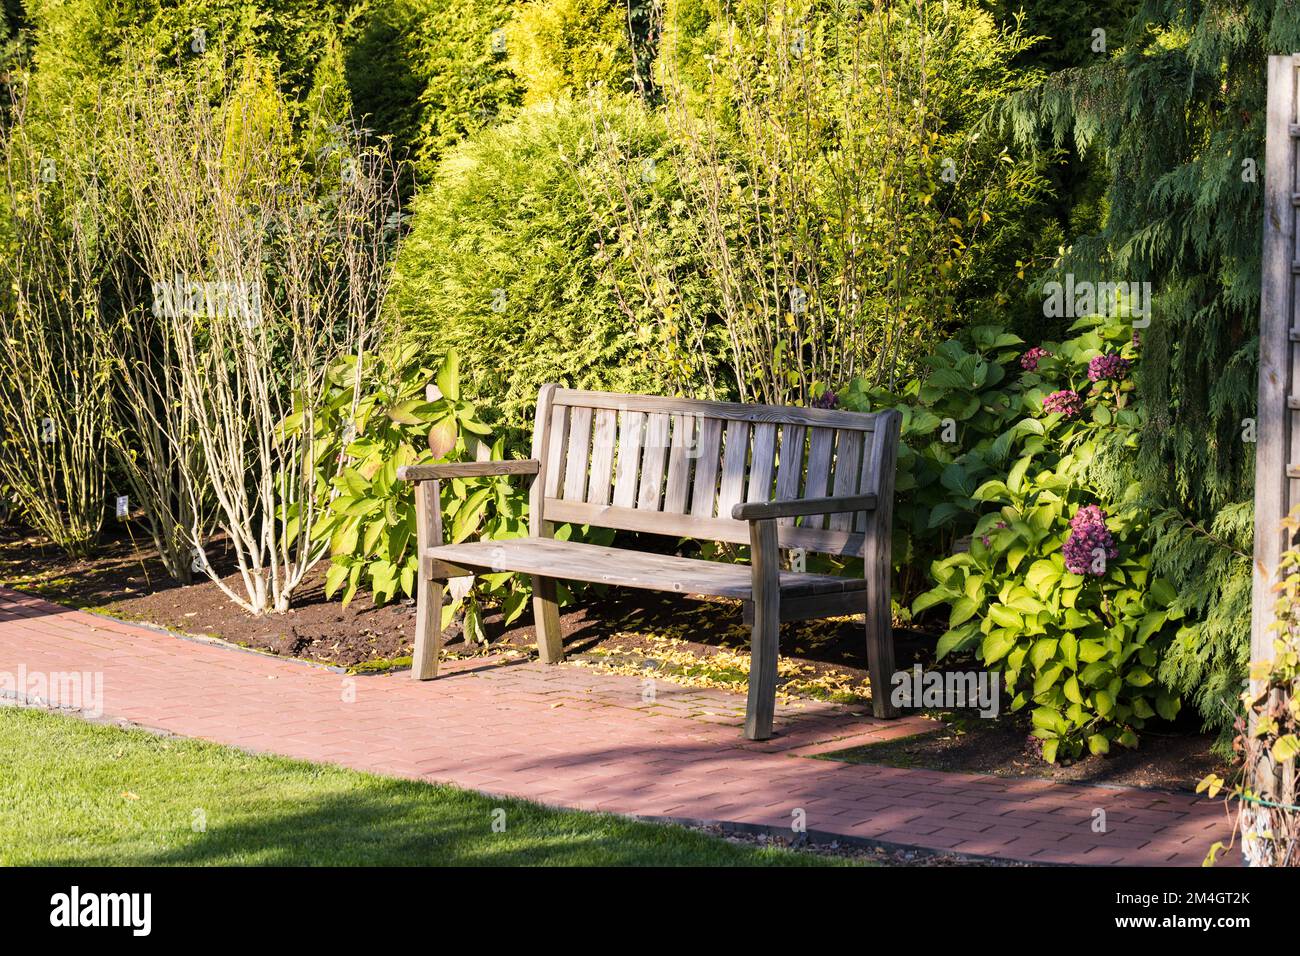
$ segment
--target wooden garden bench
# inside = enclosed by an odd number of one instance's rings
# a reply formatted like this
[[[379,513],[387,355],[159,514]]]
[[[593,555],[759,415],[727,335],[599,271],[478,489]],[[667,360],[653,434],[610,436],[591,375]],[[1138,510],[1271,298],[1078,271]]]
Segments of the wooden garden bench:
[[[546,384],[539,392],[531,459],[402,467],[398,476],[417,483],[418,546],[421,557],[413,677],[425,680],[437,676],[444,581],[477,573],[511,571],[531,575],[539,656],[546,663],[559,662],[562,652],[555,580],[560,579],[739,600],[753,629],[745,737],[765,740],[773,733],[779,622],[864,613],[874,714],[882,718],[896,715],[888,700],[894,659],[890,619],[891,515],[900,414],[894,410],[871,414],[823,409],[752,405],[572,390]],[[439,480],[491,475],[531,475],[529,538],[442,544]],[[553,539],[554,524],[565,523],[751,545],[751,565],[730,564]],[[780,570],[780,548],[865,558],[864,579]]]

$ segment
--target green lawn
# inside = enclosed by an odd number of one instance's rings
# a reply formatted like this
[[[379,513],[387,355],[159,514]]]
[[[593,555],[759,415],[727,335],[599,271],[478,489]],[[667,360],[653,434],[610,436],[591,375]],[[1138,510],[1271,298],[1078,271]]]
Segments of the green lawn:
[[[679,827],[633,822],[612,816],[546,809],[533,804],[274,757],[255,756],[221,746],[86,723],[78,719],[0,705],[0,865],[408,865],[817,865],[840,862],[788,851],[736,845]],[[495,808],[504,809],[504,832],[492,831]]]

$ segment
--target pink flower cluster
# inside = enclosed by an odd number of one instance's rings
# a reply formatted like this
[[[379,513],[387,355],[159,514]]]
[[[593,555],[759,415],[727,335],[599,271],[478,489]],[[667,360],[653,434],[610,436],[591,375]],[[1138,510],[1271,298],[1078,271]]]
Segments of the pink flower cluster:
[[[1110,352],[1093,358],[1089,363],[1088,370],[1088,377],[1090,381],[1095,382],[1106,380],[1120,381],[1127,377],[1130,366],[1129,361],[1123,358],[1116,352]]]
[[[1046,413],[1059,413],[1066,417],[1071,417],[1078,414],[1082,407],[1082,402],[1078,393],[1070,388],[1050,393],[1043,401],[1043,408]]]
[[[1022,368],[1027,371],[1035,371],[1040,360],[1051,355],[1052,353],[1040,347],[1035,346],[1026,351],[1021,357],[1019,361]]]
[[[991,546],[991,537],[987,534],[982,534],[981,538],[983,546],[987,548]],[[1007,526],[1006,522],[1000,521],[994,526],[994,530],[1001,530],[1006,528]]]
[[[1112,536],[1105,524],[1107,516],[1105,511],[1095,504],[1080,508],[1070,521],[1071,533],[1064,543],[1062,551],[1067,570],[1074,574],[1104,576],[1104,563],[1099,570],[1094,563],[1099,549],[1108,561],[1117,558],[1119,553]]]

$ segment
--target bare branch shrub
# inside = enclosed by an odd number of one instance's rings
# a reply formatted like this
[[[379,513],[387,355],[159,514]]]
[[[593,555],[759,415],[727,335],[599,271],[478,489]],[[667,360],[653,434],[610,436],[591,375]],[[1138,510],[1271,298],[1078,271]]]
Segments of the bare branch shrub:
[[[0,466],[19,512],[27,522],[73,556],[86,554],[99,534],[105,513],[110,381],[97,332],[100,323],[101,287],[113,254],[115,229],[94,154],[94,137],[79,125],[75,111],[59,116],[41,115],[30,98],[28,76],[10,77],[10,119],[0,136],[3,170],[3,234],[0,252],[0,368]]]
[[[213,79],[210,73],[167,73],[142,67],[111,110],[114,176],[130,191],[129,248],[141,278],[123,282],[127,316],[115,337],[118,366],[128,370],[124,394],[136,407],[132,427],[140,433],[139,479],[165,507],[169,533],[200,554],[199,565],[233,601],[254,613],[287,610],[294,591],[326,551],[311,535],[325,505],[320,489],[339,463],[321,461],[312,425],[325,399],[327,367],[342,355],[361,357],[376,345],[388,279],[387,260],[396,225],[395,174],[386,149],[314,116],[307,120],[316,139],[323,130],[331,147],[309,153],[270,74],[254,60],[243,60]],[[238,585],[223,580],[202,557],[212,513],[240,570]]]

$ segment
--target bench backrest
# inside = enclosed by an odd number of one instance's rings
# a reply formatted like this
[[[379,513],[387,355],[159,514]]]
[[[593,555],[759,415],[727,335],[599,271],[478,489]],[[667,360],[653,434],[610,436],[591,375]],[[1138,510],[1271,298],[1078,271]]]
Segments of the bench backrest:
[[[730,517],[736,503],[876,493],[880,507],[874,515],[851,514],[779,519],[779,546],[858,557],[881,523],[888,530],[901,414],[893,410],[869,414],[824,409],[755,405],[574,390],[547,384],[539,396],[532,456],[542,462],[531,507],[538,522],[591,524],[600,527],[749,544],[749,523]]]

